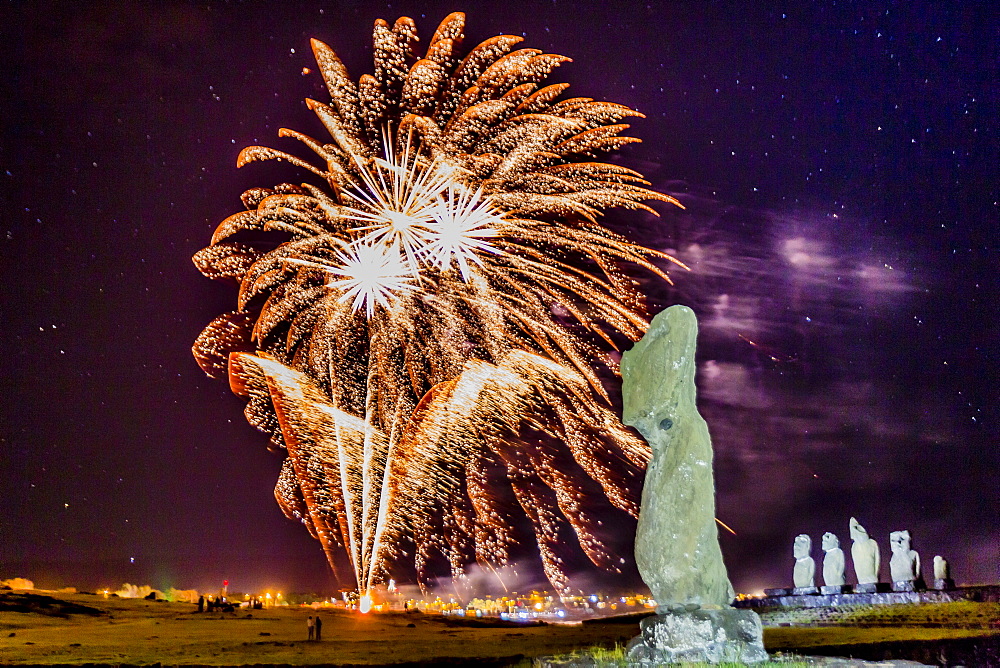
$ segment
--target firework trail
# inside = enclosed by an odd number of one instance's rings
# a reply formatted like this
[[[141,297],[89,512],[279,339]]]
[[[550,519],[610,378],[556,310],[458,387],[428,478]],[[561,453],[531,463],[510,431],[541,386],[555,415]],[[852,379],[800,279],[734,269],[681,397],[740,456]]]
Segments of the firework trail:
[[[605,569],[617,569],[596,530],[595,501],[584,492],[583,477],[598,481],[609,503],[635,517],[638,478],[648,459],[647,445],[619,423],[600,379],[600,368],[616,337],[639,338],[646,328],[640,295],[618,264],[633,263],[670,280],[649,258],[673,258],[631,243],[596,223],[602,208],[648,208],[646,200],[677,201],[651,190],[637,172],[593,158],[637,139],[621,135],[624,118],[640,115],[621,105],[584,98],[559,99],[568,85],[542,83],[567,58],[515,47],[522,38],[505,35],[490,38],[459,58],[465,16],[456,12],[442,21],[421,58],[415,54],[416,28],[409,18],[374,24],[374,74],[352,81],[334,51],[316,39],[311,43],[331,100],[307,102],[331,136],[326,142],[283,128],[278,134],[300,140],[320,158],[319,166],[275,149],[252,145],[241,152],[237,166],[264,159],[280,159],[313,173],[323,183],[249,189],[242,197],[247,209],[223,221],[194,263],[207,276],[239,283],[238,310],[216,318],[195,341],[194,356],[209,375],[229,378],[233,391],[248,400],[245,416],[287,454],[274,494],[286,515],[300,520],[321,543],[335,572],[345,554],[360,592],[370,591],[406,556],[424,585],[434,558],[446,558],[455,579],[475,560],[492,570],[511,562],[516,514],[528,516],[546,575],[559,592],[568,588],[559,547],[572,535],[591,562]]]

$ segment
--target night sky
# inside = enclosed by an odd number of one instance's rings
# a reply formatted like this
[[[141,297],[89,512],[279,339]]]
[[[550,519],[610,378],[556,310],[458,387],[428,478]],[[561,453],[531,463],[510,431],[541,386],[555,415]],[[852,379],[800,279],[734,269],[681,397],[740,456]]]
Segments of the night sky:
[[[552,2],[4,3],[0,7],[0,204],[0,482],[0,578],[26,576],[41,586],[104,587],[128,583],[214,590],[225,577],[237,589],[331,590],[332,584],[319,546],[299,524],[284,518],[271,495],[281,461],[242,416],[243,402],[196,367],[189,345],[212,317],[235,307],[235,290],[202,277],[189,260],[224,217],[241,209],[242,190],[307,178],[286,163],[234,168],[238,150],[254,142],[302,153],[294,140],[276,138],[278,127],[323,132],[302,98],[326,99],[307,41],[317,36],[338,51],[354,79],[371,68],[371,25],[376,18],[414,17],[425,41],[447,12],[467,12],[467,46],[499,33],[524,34],[526,46],[573,57],[549,79],[572,83],[569,93],[624,103],[645,113],[629,131],[644,140],[616,156],[686,204],[685,212],[656,204],[663,216],[611,211],[607,224],[690,264],[672,289],[647,277],[644,286],[654,304],[688,303],[700,316],[699,402],[715,439],[718,516],[739,535],[721,532],[723,550],[737,591],[790,585],[793,536],[809,532],[818,562],[820,534],[833,530],[849,548],[848,520],[853,514],[881,543],[886,578],[889,531],[909,528],[928,575],[934,554],[946,556],[959,583],[996,582],[1000,576],[998,245],[1000,238],[998,110],[1000,21],[992,2],[595,3]]]

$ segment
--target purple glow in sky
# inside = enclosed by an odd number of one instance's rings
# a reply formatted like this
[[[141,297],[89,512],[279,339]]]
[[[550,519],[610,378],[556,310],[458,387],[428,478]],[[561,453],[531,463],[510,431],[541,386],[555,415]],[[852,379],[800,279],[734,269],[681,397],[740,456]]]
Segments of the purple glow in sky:
[[[467,12],[467,44],[501,33],[524,34],[528,46],[573,57],[551,79],[572,83],[571,93],[624,103],[645,113],[629,131],[644,140],[617,157],[686,204],[685,212],[657,205],[663,217],[612,211],[608,224],[651,247],[674,253],[692,268],[671,289],[637,273],[655,304],[686,303],[700,316],[699,401],[715,441],[719,518],[737,532],[719,535],[738,592],[788,584],[793,536],[834,531],[848,544],[848,518],[855,515],[888,551],[888,532],[908,528],[925,563],[943,554],[959,583],[998,581],[1000,561],[998,463],[998,243],[1000,239],[997,15],[989,3],[789,3],[759,7],[727,2],[574,3],[455,2],[117,3],[7,2],[0,10],[0,46],[8,72],[0,81],[0,327],[5,345],[0,361],[0,478],[4,485],[0,577],[27,576],[43,586],[119,586],[122,582],[207,589],[228,578],[236,589],[326,590],[332,587],[318,543],[281,514],[271,495],[281,461],[241,416],[242,402],[200,372],[188,350],[210,318],[233,307],[231,291],[200,276],[189,261],[221,219],[238,210],[244,189],[307,178],[287,165],[234,166],[239,149],[254,142],[290,150],[295,141],[276,137],[279,126],[318,134],[318,123],[301,100],[325,95],[308,47],[314,36],[336,48],[355,78],[370,68],[372,21],[409,15],[426,35],[450,10]]]

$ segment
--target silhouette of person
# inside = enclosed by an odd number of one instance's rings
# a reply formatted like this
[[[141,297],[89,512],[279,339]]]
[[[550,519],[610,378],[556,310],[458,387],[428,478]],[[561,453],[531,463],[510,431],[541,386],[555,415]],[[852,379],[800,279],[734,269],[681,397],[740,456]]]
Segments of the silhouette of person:
[[[308,641],[314,640],[316,627],[314,618],[310,615],[307,620]]]
[[[203,595],[200,595],[197,604],[198,611],[199,613],[204,612],[205,604],[205,599]]]
[[[321,618],[317,615],[315,619],[315,640],[320,642],[321,638],[322,622]]]

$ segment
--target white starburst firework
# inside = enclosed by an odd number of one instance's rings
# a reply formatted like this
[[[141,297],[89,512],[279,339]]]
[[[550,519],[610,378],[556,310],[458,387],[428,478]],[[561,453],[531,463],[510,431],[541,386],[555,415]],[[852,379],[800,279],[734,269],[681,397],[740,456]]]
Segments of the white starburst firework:
[[[436,162],[429,163],[410,150],[409,141],[400,155],[394,152],[386,131],[385,157],[376,159],[369,165],[356,158],[358,171],[363,182],[344,192],[355,203],[346,207],[346,218],[362,223],[351,231],[364,233],[361,241],[375,247],[379,245],[397,247],[412,268],[419,270],[419,258],[432,235],[428,223],[439,205],[439,196],[451,187],[450,173]]]
[[[364,308],[369,319],[374,315],[375,304],[389,309],[391,300],[403,294],[417,289],[415,271],[395,247],[377,243],[373,244],[362,241],[350,245],[336,257],[341,264],[325,268],[330,273],[344,278],[330,280],[326,285],[343,292],[338,299],[341,303],[352,302],[352,308],[356,311]]]
[[[457,264],[464,280],[468,282],[471,272],[470,263],[482,264],[477,253],[486,252],[497,254],[501,251],[485,239],[499,236],[498,226],[502,223],[502,217],[494,208],[488,198],[483,197],[481,190],[472,191],[460,185],[452,184],[447,190],[432,213],[432,220],[428,226],[432,233],[424,253],[427,263],[444,272],[453,262]]]
[[[344,245],[337,253],[335,263],[330,263],[294,258],[286,258],[283,263],[304,266],[320,270],[339,278],[330,278],[326,285],[338,292],[337,301],[341,303],[351,302],[354,312],[364,308],[369,319],[373,317],[376,305],[389,309],[393,300],[404,294],[419,289],[415,284],[417,273],[400,254],[397,247],[380,243],[369,243],[363,240]]]
[[[456,264],[464,281],[469,281],[473,265],[482,264],[477,254],[482,252],[499,253],[499,249],[485,240],[498,236],[502,216],[480,189],[472,190],[460,182],[461,171],[439,160],[429,160],[412,151],[408,140],[403,151],[394,153],[387,129],[385,135],[385,156],[371,161],[371,166],[358,160],[357,165],[362,182],[345,192],[355,205],[346,207],[346,218],[366,224],[350,230],[363,235],[353,244],[366,246],[351,261],[351,276],[359,275],[363,269],[357,264],[361,256],[379,268],[376,281],[367,284],[380,287],[378,294],[370,294],[377,302],[389,296],[393,288],[390,283],[382,280],[383,272],[394,272],[407,267],[417,281],[422,270],[445,271]],[[355,309],[360,308],[358,283],[349,283],[355,297]],[[373,300],[365,298],[362,303],[371,304]],[[381,251],[387,258],[375,257]],[[384,277],[391,279],[397,275],[393,273]],[[349,285],[344,280],[335,285]]]

